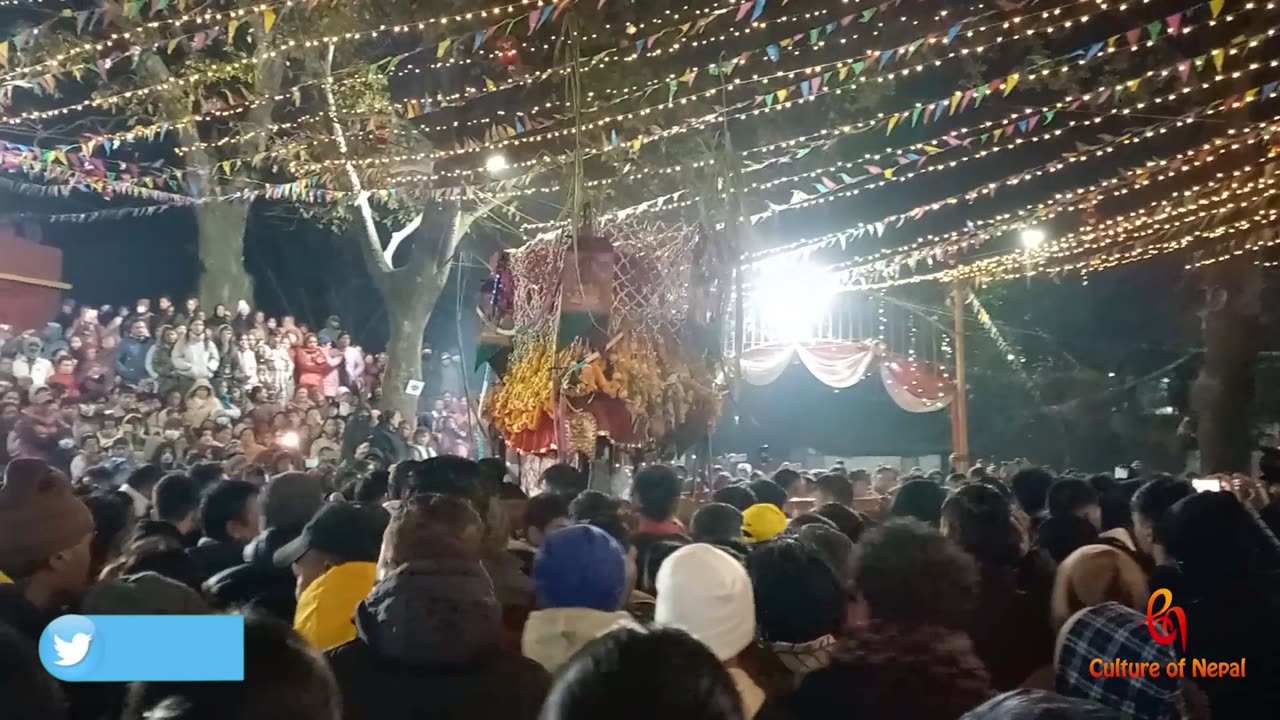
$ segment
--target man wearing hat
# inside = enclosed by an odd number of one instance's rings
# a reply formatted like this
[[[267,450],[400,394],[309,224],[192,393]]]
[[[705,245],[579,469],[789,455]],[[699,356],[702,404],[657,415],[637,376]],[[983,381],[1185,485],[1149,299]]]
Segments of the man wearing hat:
[[[94,526],[90,511],[73,493],[67,477],[43,461],[32,459],[15,459],[8,465],[0,489],[0,623],[9,624],[35,642],[48,623],[83,595],[89,587],[90,547]]]
[[[357,605],[368,595],[375,582],[377,562],[385,529],[390,519],[388,512],[379,506],[338,502],[324,505],[305,527],[299,536],[276,551],[273,558],[278,567],[291,567],[296,578],[298,601],[293,627],[317,649],[326,650],[353,640],[356,636],[354,616]]]

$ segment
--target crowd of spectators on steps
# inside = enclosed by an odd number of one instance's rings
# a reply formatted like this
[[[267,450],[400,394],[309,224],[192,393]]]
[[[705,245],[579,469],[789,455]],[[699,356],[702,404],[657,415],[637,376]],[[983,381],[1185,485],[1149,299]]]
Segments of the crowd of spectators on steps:
[[[443,454],[471,455],[471,419],[466,400],[449,392],[425,401],[416,418],[378,412],[387,357],[360,349],[335,315],[314,331],[291,317],[269,318],[242,300],[232,311],[219,304],[208,310],[192,297],[179,307],[163,296],[155,304],[141,298],[131,308],[79,307],[68,299],[56,321],[41,329],[0,328],[0,465],[12,458],[37,458],[50,463],[79,483],[90,473],[110,474],[120,482],[133,469],[149,463],[167,471],[210,461],[225,462],[235,476],[319,468],[338,469],[343,462],[374,455],[383,465],[405,457],[420,459]]]

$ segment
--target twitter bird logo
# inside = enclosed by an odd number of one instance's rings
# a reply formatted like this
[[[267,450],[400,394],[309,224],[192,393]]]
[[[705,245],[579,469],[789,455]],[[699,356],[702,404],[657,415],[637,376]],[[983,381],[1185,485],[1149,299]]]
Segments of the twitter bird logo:
[[[54,634],[53,639],[55,652],[59,659],[55,664],[65,667],[77,665],[84,659],[88,652],[93,636],[83,633],[76,633],[69,642]]]
[[[88,618],[77,615],[66,615],[58,618],[47,626],[40,639],[39,654],[43,665],[53,676],[66,681],[73,681],[84,679],[96,663],[95,658],[101,652],[95,652],[94,640],[97,633],[93,622]]]

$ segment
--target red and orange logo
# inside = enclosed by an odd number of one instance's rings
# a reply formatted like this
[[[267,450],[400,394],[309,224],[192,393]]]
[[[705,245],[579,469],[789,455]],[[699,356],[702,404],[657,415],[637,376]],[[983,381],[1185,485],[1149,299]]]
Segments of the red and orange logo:
[[[1183,652],[1186,652],[1187,633],[1185,612],[1182,608],[1174,605],[1171,591],[1167,589],[1159,589],[1152,594],[1148,603],[1146,624],[1153,640],[1160,645],[1171,645],[1176,638],[1180,639]],[[1154,609],[1158,599],[1162,601],[1162,605],[1159,610]]]

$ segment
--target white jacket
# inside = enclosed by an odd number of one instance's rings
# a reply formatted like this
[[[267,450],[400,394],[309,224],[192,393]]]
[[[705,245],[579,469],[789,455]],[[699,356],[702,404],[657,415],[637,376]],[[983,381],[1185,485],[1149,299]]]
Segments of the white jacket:
[[[540,664],[551,673],[562,665],[578,650],[592,640],[606,633],[619,624],[628,622],[632,619],[628,613],[620,611],[611,613],[587,608],[557,608],[539,610],[531,613],[526,620],[522,637],[522,654]]]
[[[13,360],[12,371],[15,378],[22,378],[29,377],[32,381],[32,387],[41,387],[46,385],[48,380],[54,373],[54,368],[51,361],[42,357],[38,357],[30,362],[23,354]]]
[[[216,344],[206,337],[200,341],[190,342],[184,339],[179,341],[175,346],[172,353],[172,359],[175,370],[178,375],[192,379],[207,379],[212,378],[219,365],[220,358]]]
[[[243,381],[244,387],[253,387],[260,384],[257,355],[255,350],[250,349],[238,349],[237,354],[240,375],[247,377]]]

